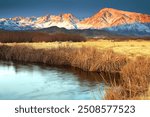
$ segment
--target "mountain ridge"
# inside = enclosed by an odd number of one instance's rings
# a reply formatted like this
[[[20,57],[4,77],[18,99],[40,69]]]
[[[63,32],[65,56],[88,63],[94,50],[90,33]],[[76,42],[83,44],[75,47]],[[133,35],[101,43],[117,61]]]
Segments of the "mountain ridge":
[[[93,16],[80,20],[72,14],[71,13],[67,13],[58,15],[53,15],[49,14],[44,16],[38,17],[33,17],[35,16],[29,17],[21,17],[21,16],[10,18],[2,18],[1,17],[0,22],[2,28],[2,24],[7,27],[8,26],[12,24],[17,27],[16,30],[19,29],[19,25],[22,29],[23,26],[26,30],[26,26],[28,31],[29,28],[36,29],[47,28],[52,26],[56,26],[61,28],[72,29],[90,29],[88,28],[95,29],[99,29],[116,26],[124,24],[131,24],[135,22],[146,23],[150,23],[150,15],[146,14],[139,13],[126,11],[114,9],[112,8],[103,8],[95,14]],[[15,31],[15,28],[14,29]]]
[[[44,16],[38,17],[33,17],[35,16],[29,17],[21,17],[21,16],[10,18],[0,18],[0,29],[7,30],[38,30],[47,28],[51,27],[56,26],[60,28],[64,28],[69,30],[74,29],[82,30],[85,29],[96,29],[100,30],[102,29],[107,30],[111,32],[117,32],[119,34],[123,32],[134,32],[133,35],[142,34],[150,35],[150,15],[146,14],[139,13],[126,11],[114,9],[112,8],[103,8],[96,13],[90,17],[80,20],[77,17],[70,13],[68,13],[57,15],[53,15],[49,14]]]
[[[150,15],[146,14],[137,13],[135,12],[131,12],[120,10],[115,9],[111,8],[105,8],[101,10],[92,16],[83,20],[78,24],[80,28],[84,29],[84,27],[88,28],[92,28],[99,29],[109,27],[116,26],[124,24],[131,24],[135,22],[148,23],[150,23]]]

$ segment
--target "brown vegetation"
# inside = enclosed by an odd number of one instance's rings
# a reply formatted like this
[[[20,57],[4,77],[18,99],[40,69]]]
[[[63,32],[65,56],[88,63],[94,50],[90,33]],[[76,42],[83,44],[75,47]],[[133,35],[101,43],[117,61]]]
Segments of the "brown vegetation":
[[[35,48],[19,45],[21,46],[13,46],[1,45],[0,48],[0,59],[17,61],[24,62],[29,62],[44,63],[50,65],[66,65],[76,67],[82,69],[86,71],[91,71],[102,72],[100,71],[109,72],[119,72],[123,65],[124,66],[125,65],[127,61],[126,57],[116,53],[110,50],[106,51],[99,51],[96,49],[87,47],[77,48],[67,47],[61,46],[57,48],[45,49],[33,49]]]
[[[148,91],[150,78],[150,58],[138,57],[134,60],[129,60],[126,56],[119,54],[113,52],[112,50],[102,51],[96,49],[91,47],[86,47],[78,48],[67,46],[60,46],[56,48],[44,49],[36,49],[30,46],[26,46],[18,45],[10,46],[2,44],[0,46],[0,60],[6,60],[15,61],[26,62],[43,63],[49,65],[62,65],[71,66],[82,69],[82,70],[87,71],[98,72],[96,73],[104,72],[115,73],[119,73],[119,83],[116,83],[116,79],[110,83],[110,88],[108,88],[106,92],[105,99],[139,99],[140,96],[145,94]]]
[[[62,41],[67,41],[78,42],[85,41],[85,38],[83,36],[75,34],[71,34],[59,33],[55,33],[51,34],[40,32],[18,32],[4,31],[0,31],[0,42],[5,43],[10,43],[14,42],[18,43],[25,42],[51,42],[60,41],[64,42]]]
[[[106,97],[104,98],[109,99],[121,99],[119,100],[126,99],[140,99],[140,95],[141,96],[145,95],[146,91],[147,93],[149,89],[150,73],[150,58],[138,57],[137,56],[136,60],[131,60],[124,66],[122,68],[120,72],[121,76],[121,80],[119,85],[114,85],[110,88],[107,90]]]

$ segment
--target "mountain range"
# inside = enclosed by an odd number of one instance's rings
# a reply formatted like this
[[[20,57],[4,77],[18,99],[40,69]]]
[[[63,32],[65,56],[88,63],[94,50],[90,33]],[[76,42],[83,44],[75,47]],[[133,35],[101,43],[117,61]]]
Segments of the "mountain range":
[[[49,15],[38,17],[22,17],[4,18],[0,18],[0,29],[5,30],[36,30],[47,29],[55,26],[59,28],[64,28],[67,30],[83,30],[87,29],[92,30],[103,30],[123,35],[127,35],[144,36],[150,36],[150,15],[146,14],[137,13],[133,12],[124,11],[111,8],[104,8],[92,16],[84,19],[79,19],[72,14],[71,13],[56,15]]]

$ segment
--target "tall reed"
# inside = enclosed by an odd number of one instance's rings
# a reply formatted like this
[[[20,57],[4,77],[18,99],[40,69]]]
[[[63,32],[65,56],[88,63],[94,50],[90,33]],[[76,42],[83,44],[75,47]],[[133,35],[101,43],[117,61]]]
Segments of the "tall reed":
[[[109,87],[106,92],[105,99],[136,99],[147,92],[148,90],[150,78],[150,58],[144,57],[138,57],[134,60],[129,60],[126,56],[116,53],[115,53],[111,50],[103,51],[90,47],[86,47],[78,48],[67,46],[61,46],[56,48],[44,49],[37,49],[27,46],[18,45],[10,46],[1,43],[0,48],[0,60],[18,61],[21,62],[41,63],[49,65],[73,66],[74,67],[79,68],[85,71],[90,71],[100,73],[100,72],[119,73],[119,77],[120,77],[119,83],[116,83],[116,81],[112,81],[110,85],[110,89]]]
[[[117,99],[115,100],[122,99],[140,99],[140,97],[145,95],[148,91],[149,90],[150,76],[150,58],[144,57],[138,57],[134,60],[132,60],[126,64],[126,65],[122,67],[120,72],[121,76],[121,81],[119,85],[117,85],[111,86],[111,88],[107,90],[107,95],[106,93],[105,99]]]
[[[89,47],[75,48],[67,46],[61,46],[57,48],[45,49],[35,49],[31,47],[19,45],[13,46],[1,45],[0,48],[0,59],[16,61],[25,62],[29,62],[42,63],[50,65],[66,65],[76,67],[81,69],[85,71],[89,71],[102,72],[100,71],[109,72],[117,72],[125,65],[127,61],[126,57],[116,53],[110,50],[106,51],[100,51],[96,49]]]

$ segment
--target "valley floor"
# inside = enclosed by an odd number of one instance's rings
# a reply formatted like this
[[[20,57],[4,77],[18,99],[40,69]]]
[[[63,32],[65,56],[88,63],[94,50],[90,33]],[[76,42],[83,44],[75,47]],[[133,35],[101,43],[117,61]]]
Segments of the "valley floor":
[[[54,47],[55,48],[59,47],[60,46],[78,47],[79,48],[84,46],[85,47],[92,47],[96,48],[100,50],[113,50],[113,51],[121,54],[128,55],[126,56],[133,58],[131,57],[144,56],[150,56],[150,41],[141,40],[137,40],[121,41],[105,40],[98,40],[100,41],[95,41],[79,42],[49,42],[33,43],[9,43],[5,45],[9,45],[11,46],[15,45],[19,45],[32,46],[33,48],[40,49],[49,49]]]

